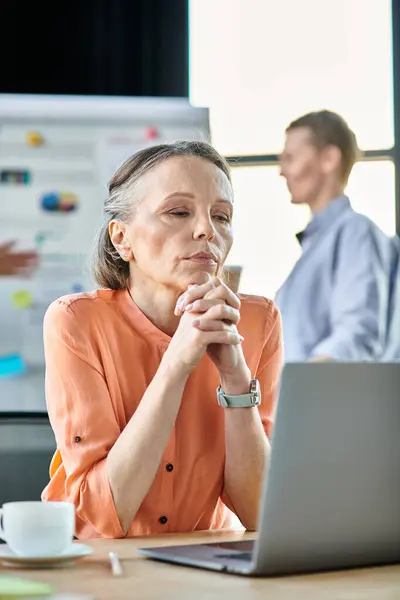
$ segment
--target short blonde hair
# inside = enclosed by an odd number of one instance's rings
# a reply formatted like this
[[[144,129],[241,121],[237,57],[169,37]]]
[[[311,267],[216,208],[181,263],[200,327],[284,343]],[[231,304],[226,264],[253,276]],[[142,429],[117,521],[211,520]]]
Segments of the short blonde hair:
[[[108,186],[109,194],[104,205],[105,219],[96,237],[92,261],[92,274],[94,279],[101,287],[117,290],[127,288],[129,283],[129,263],[122,259],[112,243],[109,233],[109,223],[115,219],[126,223],[134,212],[134,198],[133,189],[138,180],[151,169],[168,159],[174,157],[197,157],[210,162],[217,166],[231,182],[230,169],[227,162],[210,144],[200,141],[179,141],[169,144],[164,144],[150,147],[139,151],[125,161],[114,174]]]

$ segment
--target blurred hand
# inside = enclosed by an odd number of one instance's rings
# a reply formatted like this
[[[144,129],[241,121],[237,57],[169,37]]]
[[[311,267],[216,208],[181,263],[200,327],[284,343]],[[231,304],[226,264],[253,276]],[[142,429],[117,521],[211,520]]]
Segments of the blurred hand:
[[[188,290],[179,298],[175,312],[178,315],[191,315],[196,317],[193,321],[193,326],[203,332],[213,332],[224,331],[238,337],[239,342],[227,344],[221,344],[216,340],[210,339],[207,348],[207,352],[219,372],[221,381],[235,379],[239,373],[247,373],[248,369],[244,357],[241,345],[243,338],[238,332],[237,328],[240,318],[240,301],[236,294],[218,278],[214,277],[204,284],[195,286],[189,286]]]
[[[31,274],[38,264],[38,257],[36,252],[26,252],[12,251],[16,241],[11,241],[0,245],[0,276],[25,276]]]

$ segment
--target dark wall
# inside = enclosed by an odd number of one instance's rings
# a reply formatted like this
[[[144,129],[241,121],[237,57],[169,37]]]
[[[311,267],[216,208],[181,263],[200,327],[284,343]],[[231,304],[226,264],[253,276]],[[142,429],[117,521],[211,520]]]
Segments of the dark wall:
[[[0,58],[0,93],[84,94],[166,96],[188,96],[188,0],[70,0],[47,4],[48,0],[29,2],[22,0],[2,0],[1,13]]]

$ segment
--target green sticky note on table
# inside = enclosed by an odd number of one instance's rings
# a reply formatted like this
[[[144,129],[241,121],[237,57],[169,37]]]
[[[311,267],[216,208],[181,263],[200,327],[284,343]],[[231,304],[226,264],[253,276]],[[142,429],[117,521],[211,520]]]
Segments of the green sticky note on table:
[[[31,597],[51,595],[53,591],[52,586],[48,584],[5,575],[5,576],[0,575],[0,599],[3,600],[10,598],[16,598],[20,597],[27,598]]]

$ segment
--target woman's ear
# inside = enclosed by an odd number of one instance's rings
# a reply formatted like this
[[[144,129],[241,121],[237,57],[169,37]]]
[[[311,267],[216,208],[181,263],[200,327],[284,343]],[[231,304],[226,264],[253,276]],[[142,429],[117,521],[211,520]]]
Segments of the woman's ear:
[[[124,224],[116,220],[112,220],[109,224],[109,233],[111,241],[113,245],[124,261],[129,261],[132,257],[132,251],[129,243],[126,237],[126,228]]]

